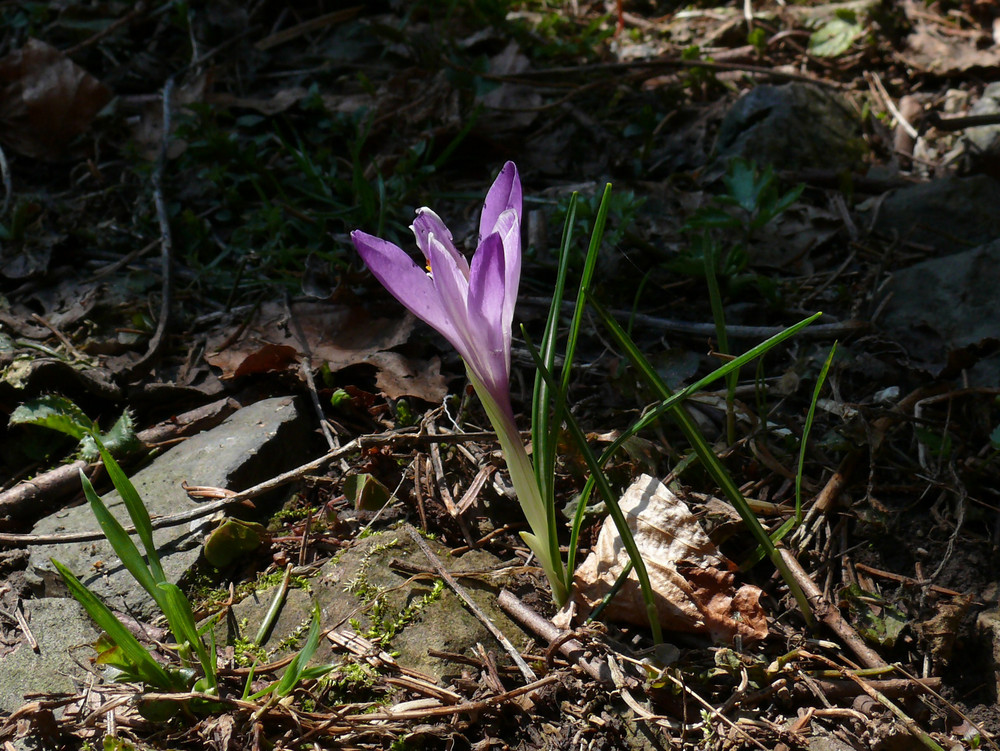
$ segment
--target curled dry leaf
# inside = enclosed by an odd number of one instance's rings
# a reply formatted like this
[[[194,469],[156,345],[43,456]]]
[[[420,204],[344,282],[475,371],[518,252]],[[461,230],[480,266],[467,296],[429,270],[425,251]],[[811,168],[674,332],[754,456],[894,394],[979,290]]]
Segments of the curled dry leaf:
[[[751,585],[736,587],[733,566],[715,547],[685,503],[652,476],[643,475],[625,491],[620,503],[649,573],[661,626],[668,630],[705,633],[717,641],[731,641],[737,634],[746,641],[756,642],[767,636],[766,618],[759,602],[761,590]],[[611,517],[604,522],[594,549],[575,573],[575,597],[582,613],[591,611],[609,591],[629,559]],[[637,577],[633,571],[622,589],[603,612],[608,619],[642,625],[648,623],[645,607]]]
[[[94,117],[110,100],[112,95],[109,89],[57,49],[43,42],[31,38],[23,48],[0,59],[0,132],[5,143],[18,152],[30,157],[46,160],[55,160],[61,156],[72,139],[87,129]]]

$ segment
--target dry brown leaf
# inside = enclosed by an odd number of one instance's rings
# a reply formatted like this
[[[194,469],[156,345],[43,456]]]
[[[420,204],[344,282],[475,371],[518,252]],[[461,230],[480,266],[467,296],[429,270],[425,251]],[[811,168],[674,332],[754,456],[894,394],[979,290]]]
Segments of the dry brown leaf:
[[[538,116],[543,99],[536,89],[528,86],[503,82],[498,87],[478,98],[488,108],[498,111],[503,116],[482,118],[477,124],[477,128],[485,132],[495,133],[512,131],[530,126]],[[493,75],[508,75],[513,76],[530,68],[530,61],[521,51],[516,41],[510,41],[503,51],[490,59],[490,70]]]
[[[759,603],[761,589],[751,585],[736,587],[732,564],[717,550],[685,503],[652,476],[643,475],[625,491],[620,503],[649,573],[661,626],[667,630],[706,633],[717,641],[731,641],[736,634],[751,643],[767,637],[766,617]],[[629,559],[611,517],[604,522],[594,549],[575,573],[575,597],[582,613],[591,611],[609,591]],[[645,606],[634,570],[622,589],[603,612],[608,619],[643,625],[648,623]]]
[[[446,380],[440,371],[440,360],[436,356],[423,363],[417,363],[395,352],[382,351],[366,358],[365,362],[376,367],[378,371],[376,386],[387,397],[394,400],[407,396],[414,396],[431,403],[441,402],[447,394]]]
[[[54,47],[32,38],[23,48],[0,59],[0,137],[14,150],[27,156],[44,160],[58,160],[73,138],[85,131],[95,116],[110,100],[112,95],[109,89]]]
[[[265,303],[235,341],[230,341],[242,322],[235,322],[230,329],[217,331],[208,341],[205,358],[211,365],[222,370],[220,377],[224,380],[255,372],[272,371],[295,367],[307,348],[316,366],[324,362],[335,372],[351,365],[370,364],[377,369],[377,384],[385,395],[394,399],[403,396],[413,396],[432,403],[441,401],[447,392],[445,381],[440,372],[440,361],[436,358],[417,364],[396,353],[386,351],[407,341],[415,323],[413,316],[408,314],[387,318],[374,318],[360,305],[349,301],[303,301],[291,303],[291,319],[284,304],[277,302]]]

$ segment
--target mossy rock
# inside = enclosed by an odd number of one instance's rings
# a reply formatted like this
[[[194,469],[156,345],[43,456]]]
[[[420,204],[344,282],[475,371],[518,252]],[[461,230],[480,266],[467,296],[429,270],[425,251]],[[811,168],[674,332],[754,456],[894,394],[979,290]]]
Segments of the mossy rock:
[[[361,633],[376,642],[382,637],[384,649],[394,655],[400,665],[440,679],[460,673],[460,665],[427,655],[429,649],[468,655],[478,642],[496,654],[501,665],[510,659],[486,628],[447,586],[435,585],[436,577],[424,576],[415,579],[393,568],[394,559],[430,571],[433,566],[412,539],[405,524],[395,529],[373,535],[360,541],[323,566],[306,589],[290,589],[283,608],[265,645],[270,660],[283,657],[301,646],[311,615],[314,600],[320,605],[324,630],[357,623]],[[454,558],[447,547],[433,541],[426,542],[450,572],[483,572],[479,578],[459,577],[459,582],[489,619],[519,648],[526,643],[528,636],[496,606],[497,595],[504,582],[491,575],[503,566],[499,558],[479,549]],[[237,636],[252,640],[277,589],[272,587],[255,593],[234,606],[229,628],[221,628],[219,642],[233,644]],[[321,648],[313,662],[329,661],[329,655]],[[240,631],[233,634],[234,624]]]

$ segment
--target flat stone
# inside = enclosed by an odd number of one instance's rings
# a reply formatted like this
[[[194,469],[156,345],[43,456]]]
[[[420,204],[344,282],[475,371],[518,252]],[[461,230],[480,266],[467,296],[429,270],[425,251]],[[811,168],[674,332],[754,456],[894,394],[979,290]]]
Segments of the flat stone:
[[[1000,280],[1000,240],[965,251],[925,261],[895,272],[889,289],[893,296],[879,321],[880,328],[905,347],[913,364],[935,375],[961,368],[974,368],[969,372],[970,382],[993,386],[1000,375],[996,356],[976,362],[980,347],[992,347],[1000,337],[995,324],[1000,316],[1000,297],[996,293]]]
[[[0,660],[0,712],[13,712],[24,704],[24,693],[78,693],[96,678],[78,663],[85,664],[95,654],[91,646],[98,638],[98,633],[83,608],[75,600],[68,598],[51,598],[47,599],[23,601],[23,612],[39,647],[37,653],[24,641],[14,651]]]
[[[313,602],[320,604],[324,629],[342,627],[355,617],[363,632],[375,623],[375,598],[382,600],[377,613],[379,629],[396,629],[388,645],[399,665],[440,679],[459,673],[462,666],[428,655],[428,649],[470,655],[478,642],[495,654],[502,665],[509,662],[507,655],[486,628],[447,586],[439,594],[424,601],[432,592],[433,575],[414,580],[389,565],[395,559],[429,571],[433,566],[415,544],[404,526],[367,537],[323,566],[306,589],[292,589],[265,645],[269,659],[281,658],[300,648],[312,614]],[[457,558],[444,546],[429,539],[428,544],[448,571],[481,572],[481,578],[461,577],[460,583],[492,622],[519,648],[524,646],[528,636],[495,604],[502,581],[486,581],[503,563],[487,551],[470,551]],[[236,635],[252,640],[273,598],[275,587],[251,595],[233,607],[234,622],[239,629],[238,635],[221,626],[217,637],[219,644],[232,643]],[[329,649],[324,646],[313,659],[318,664],[331,661]]]
[[[878,206],[874,229],[882,234],[916,242],[944,253],[956,253],[1000,238],[1000,216],[995,207],[1000,204],[1000,182],[984,174],[967,177],[947,177],[894,190]]]
[[[239,491],[306,462],[315,454],[309,449],[313,435],[308,419],[291,396],[262,400],[235,413],[218,427],[191,438],[157,458],[131,478],[153,518],[179,513],[198,506],[182,488],[182,482]],[[110,545],[104,541],[41,546],[31,549],[27,578],[38,596],[64,596],[67,591],[49,558],[56,558],[78,576],[85,585],[112,608],[148,618],[158,614],[154,603],[121,565]],[[166,578],[177,584],[198,560],[208,521],[203,518],[192,523],[154,530],[154,538]],[[99,529],[88,503],[60,511],[38,522],[32,534],[54,534]],[[127,526],[131,524],[117,492],[104,495],[104,501],[115,516]]]

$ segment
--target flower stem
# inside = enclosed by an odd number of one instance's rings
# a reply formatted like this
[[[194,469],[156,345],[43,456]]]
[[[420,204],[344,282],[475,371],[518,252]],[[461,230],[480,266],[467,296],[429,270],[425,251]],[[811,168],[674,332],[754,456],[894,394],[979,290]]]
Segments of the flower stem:
[[[559,551],[555,525],[554,509],[547,509],[537,483],[532,464],[518,431],[508,399],[503,403],[487,389],[484,383],[469,369],[469,378],[481,401],[498,437],[518,499],[532,532],[521,532],[521,537],[538,559],[549,581],[555,603],[560,607],[568,600],[569,592],[565,569]]]

